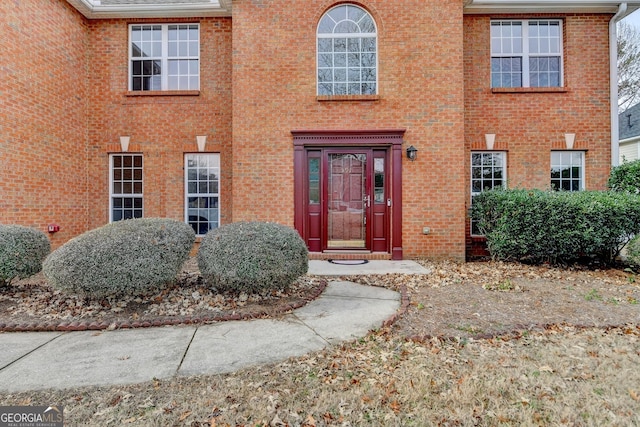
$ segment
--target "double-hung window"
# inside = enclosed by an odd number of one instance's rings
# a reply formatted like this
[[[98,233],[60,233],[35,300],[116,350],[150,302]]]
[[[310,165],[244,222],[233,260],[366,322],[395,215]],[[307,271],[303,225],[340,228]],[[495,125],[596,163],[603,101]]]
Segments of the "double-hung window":
[[[143,154],[112,154],[110,157],[110,221],[114,222],[126,219],[140,218],[143,217]]]
[[[558,20],[498,20],[491,22],[491,87],[496,88],[531,87],[563,87],[562,21]]]
[[[370,14],[359,6],[348,4],[344,4],[335,7],[325,13],[319,23],[317,31],[317,95],[377,95],[377,32],[375,23]]]
[[[471,152],[471,199],[472,203],[475,196],[485,191],[502,188],[506,188],[506,153],[502,152]],[[478,228],[477,221],[471,221],[471,235],[483,235]]]
[[[584,163],[584,152],[580,151],[553,151],[551,154],[551,187],[553,190],[576,191],[580,191],[584,189],[584,174],[585,170]]]
[[[209,153],[205,154],[186,154],[185,159],[185,220],[194,230],[197,236],[203,236],[210,230],[218,227],[220,219],[219,207],[220,199],[219,187],[220,175],[220,155],[216,153]]]
[[[200,85],[199,60],[199,24],[167,24],[139,25],[130,25],[129,63],[130,71],[129,90],[134,91],[198,90]]]

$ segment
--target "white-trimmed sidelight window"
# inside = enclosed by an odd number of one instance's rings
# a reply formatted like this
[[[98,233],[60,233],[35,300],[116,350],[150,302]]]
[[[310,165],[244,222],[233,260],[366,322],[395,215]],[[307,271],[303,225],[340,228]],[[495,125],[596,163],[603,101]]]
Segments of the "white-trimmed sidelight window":
[[[124,219],[143,218],[143,154],[110,154],[110,222],[116,222]]]
[[[129,26],[130,33],[129,54],[129,90],[136,91],[199,90],[200,83],[199,62],[200,51],[199,40],[199,24],[136,24]]]
[[[471,201],[473,204],[473,198],[484,191],[502,188],[506,188],[506,174],[507,168],[505,152],[471,152]],[[481,236],[482,234],[478,228],[477,221],[471,220],[471,234]]]
[[[220,154],[216,153],[185,154],[185,220],[194,230],[197,236],[203,236],[210,230],[219,227],[220,219]]]
[[[320,20],[317,29],[317,95],[377,95],[377,32],[376,25],[371,15],[361,7],[350,4],[342,4],[327,11]]]
[[[491,84],[492,88],[533,87],[563,87],[563,70],[562,20],[493,20],[491,24]]]
[[[551,151],[551,189],[558,191],[579,191],[584,190],[585,176],[585,168],[584,164],[585,158],[584,152],[580,151]]]

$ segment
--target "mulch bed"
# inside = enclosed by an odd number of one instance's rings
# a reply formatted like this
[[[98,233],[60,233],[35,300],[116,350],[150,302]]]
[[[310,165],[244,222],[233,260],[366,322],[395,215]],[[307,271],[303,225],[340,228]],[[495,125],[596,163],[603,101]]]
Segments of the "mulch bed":
[[[272,291],[261,294],[249,294],[233,292],[218,292],[207,287],[199,273],[194,259],[190,259],[185,264],[175,283],[157,294],[144,297],[124,297],[95,300],[64,294],[52,288],[41,273],[26,279],[15,281],[9,286],[0,289],[0,332],[107,330],[189,324],[201,324],[224,321],[263,318],[276,318],[303,306],[318,297],[327,285],[326,280],[317,277],[305,276],[299,279],[287,290]]]

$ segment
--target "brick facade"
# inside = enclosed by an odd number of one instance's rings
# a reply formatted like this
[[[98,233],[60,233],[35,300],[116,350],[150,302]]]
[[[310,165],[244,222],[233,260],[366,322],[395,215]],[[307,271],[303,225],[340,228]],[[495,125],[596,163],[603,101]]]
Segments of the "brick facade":
[[[490,19],[496,16],[465,16],[464,46],[465,80],[465,170],[470,170],[470,150],[486,150],[484,134],[496,134],[494,150],[507,151],[507,179],[509,188],[531,188],[548,189],[550,185],[550,151],[565,149],[565,133],[576,133],[574,149],[585,150],[586,188],[592,190],[605,190],[611,164],[610,141],[609,66],[608,15],[568,15],[563,20],[564,40],[564,89],[559,92],[547,92],[534,89],[493,93],[490,87]],[[510,16],[509,18],[550,17],[543,15]],[[466,186],[466,203],[470,205],[470,185]],[[477,243],[468,248],[468,253],[477,254]]]
[[[232,198],[231,161],[231,35],[232,27],[230,18],[196,19],[97,20],[90,22],[90,47],[88,57],[91,71],[88,78],[91,113],[89,121],[89,182],[88,193],[92,195],[89,205],[89,228],[95,228],[108,222],[108,204],[109,154],[121,152],[120,136],[130,136],[129,152],[144,154],[144,215],[148,217],[163,217],[184,220],[184,154],[197,152],[196,135],[207,135],[206,152],[221,153],[221,219],[223,223],[231,222]],[[128,92],[128,26],[133,23],[161,23],[165,22],[178,23],[200,23],[201,87],[197,94],[178,95],[159,92],[153,95]]]
[[[130,136],[129,153],[144,153],[144,215],[184,219],[184,153],[197,152],[195,135],[207,135],[207,151],[221,154],[221,223],[260,219],[294,226],[294,130],[352,131],[356,130],[405,129],[403,150],[411,144],[419,150],[416,162],[402,156],[402,228],[391,232],[401,233],[403,256],[462,259],[473,250],[466,216],[470,198],[470,151],[485,149],[484,133],[496,134],[496,150],[507,151],[509,187],[548,188],[550,150],[563,148],[565,133],[576,133],[576,149],[586,150],[586,188],[604,189],[610,166],[608,14],[553,15],[563,19],[564,89],[552,91],[492,91],[490,87],[490,17],[485,15],[463,15],[463,0],[355,1],[372,15],[378,28],[378,95],[366,97],[316,97],[316,25],[325,12],[338,3],[334,0],[285,1],[234,0],[232,17],[137,19],[86,19],[63,0],[28,0],[17,3],[2,3],[0,85],[2,104],[0,118],[0,222],[28,225],[45,230],[48,223],[60,223],[61,232],[51,235],[54,247],[84,231],[109,222],[109,154],[120,152],[119,136]],[[184,93],[133,93],[128,91],[128,25],[134,23],[195,23],[200,23],[200,91]]]
[[[291,129],[366,129],[406,128],[405,143],[419,148],[418,158],[414,163],[403,158],[403,244],[405,257],[434,256],[464,258],[464,173],[452,175],[448,172],[464,163],[462,31],[462,3],[457,0],[409,0],[401,2],[369,1],[364,4],[376,21],[379,31],[379,99],[372,101],[320,101],[316,100],[315,51],[317,22],[325,11],[336,2],[324,0],[297,2],[277,0],[268,2],[240,1],[234,3],[233,145],[234,157],[234,220],[271,220],[293,225],[293,149]],[[421,234],[424,226],[431,227],[431,235]]]
[[[0,10],[0,223],[25,225],[45,231],[48,224],[59,223],[62,231],[51,236],[53,245],[62,243],[87,229],[87,124],[89,110],[86,54],[89,43],[89,30],[86,20],[65,2],[57,0],[1,2]]]

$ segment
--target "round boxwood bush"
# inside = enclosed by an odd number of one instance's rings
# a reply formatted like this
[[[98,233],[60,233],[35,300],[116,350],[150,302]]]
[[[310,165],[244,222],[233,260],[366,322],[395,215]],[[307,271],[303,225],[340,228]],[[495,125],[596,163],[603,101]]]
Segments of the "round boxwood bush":
[[[41,271],[43,261],[50,251],[50,242],[46,235],[41,231],[32,228],[16,225],[4,225],[0,224],[0,286],[8,285],[13,278],[23,278],[28,277]]]
[[[275,289],[286,289],[298,278],[308,272],[308,249],[296,230],[282,224],[259,222],[235,222],[211,231],[203,238],[198,253],[198,263],[201,274],[208,285],[219,290],[231,290],[250,293],[258,293]]]
[[[195,241],[195,233],[189,225],[175,220],[159,218],[145,218],[120,221],[87,232],[69,241],[48,256],[43,265],[43,271],[52,286],[66,292],[94,298],[127,295],[145,295],[156,292],[175,280]]]

